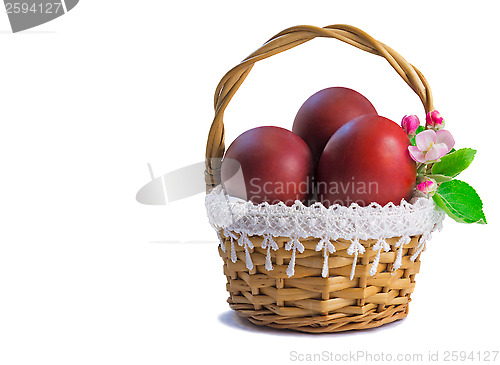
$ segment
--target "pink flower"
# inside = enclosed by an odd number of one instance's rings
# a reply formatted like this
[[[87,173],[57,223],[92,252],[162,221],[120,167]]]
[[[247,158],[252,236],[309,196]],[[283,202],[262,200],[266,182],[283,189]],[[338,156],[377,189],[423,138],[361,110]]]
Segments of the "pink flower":
[[[440,129],[444,127],[444,120],[443,118],[437,110],[433,110],[426,115],[426,124],[436,129]]]
[[[401,123],[402,128],[403,128],[408,135],[414,135],[416,131],[420,124],[420,122],[419,118],[415,115],[405,115],[402,120]]]
[[[432,195],[436,192],[438,185],[435,180],[428,178],[425,179],[425,180],[417,185],[417,190],[427,196]]]
[[[446,130],[441,130],[437,131],[431,130],[425,130],[416,135],[415,140],[416,146],[409,146],[408,148],[410,155],[415,161],[423,163],[428,163],[432,161],[439,161],[439,159],[448,153],[453,147],[455,143],[454,139],[450,132]]]

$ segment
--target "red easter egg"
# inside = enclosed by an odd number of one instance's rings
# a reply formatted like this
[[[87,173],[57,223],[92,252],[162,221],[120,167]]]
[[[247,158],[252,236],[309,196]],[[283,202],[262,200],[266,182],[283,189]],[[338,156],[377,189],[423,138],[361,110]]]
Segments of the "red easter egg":
[[[368,99],[359,93],[351,89],[342,87],[330,87],[317,92],[307,99],[299,110],[295,118],[292,131],[302,138],[309,146],[312,152],[315,165],[316,166],[323,150],[330,138],[342,125],[359,116],[370,114],[377,114],[375,109]]]
[[[410,144],[409,138],[400,126],[389,119],[376,115],[365,115],[357,118],[345,124],[330,138],[321,156],[317,171],[317,186],[319,199],[326,207],[334,204],[349,205],[354,202],[362,206],[375,202],[383,206],[389,202],[399,204],[404,197],[407,201],[411,198],[416,182],[416,165],[409,155],[408,148]]]
[[[311,152],[307,144],[298,136],[287,129],[271,126],[265,126],[248,130],[236,138],[228,148],[222,161],[221,172],[222,184],[229,195],[257,203],[266,202],[273,204],[281,201],[288,205],[292,205],[295,200],[305,201],[311,190],[313,169]]]

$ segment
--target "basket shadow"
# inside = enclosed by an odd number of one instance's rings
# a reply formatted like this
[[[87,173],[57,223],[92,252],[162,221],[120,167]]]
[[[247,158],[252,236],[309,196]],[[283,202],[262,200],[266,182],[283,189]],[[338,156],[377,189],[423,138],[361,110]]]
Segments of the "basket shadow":
[[[355,336],[372,334],[387,330],[390,330],[402,325],[406,318],[401,319],[378,327],[359,330],[354,330],[338,332],[324,333],[309,333],[286,329],[280,329],[264,326],[255,325],[247,319],[242,317],[232,310],[230,310],[220,314],[218,317],[219,322],[231,328],[244,331],[264,334],[293,337],[312,336]]]

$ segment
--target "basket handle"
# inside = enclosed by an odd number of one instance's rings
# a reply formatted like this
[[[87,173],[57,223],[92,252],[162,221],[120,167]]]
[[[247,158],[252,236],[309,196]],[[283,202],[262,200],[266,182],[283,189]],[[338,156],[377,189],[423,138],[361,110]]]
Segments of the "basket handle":
[[[239,64],[226,73],[217,86],[214,100],[215,116],[208,135],[205,160],[205,177],[207,193],[221,183],[220,168],[225,149],[224,138],[225,134],[223,120],[223,113],[230,101],[249,73],[256,62],[297,46],[318,37],[334,38],[371,53],[385,58],[401,77],[419,97],[425,109],[426,114],[434,109],[431,90],[425,78],[417,68],[409,63],[399,54],[391,48],[376,40],[360,29],[347,25],[339,24],[327,26],[323,28],[305,25],[291,27],[282,31],[274,36],[246,58]]]

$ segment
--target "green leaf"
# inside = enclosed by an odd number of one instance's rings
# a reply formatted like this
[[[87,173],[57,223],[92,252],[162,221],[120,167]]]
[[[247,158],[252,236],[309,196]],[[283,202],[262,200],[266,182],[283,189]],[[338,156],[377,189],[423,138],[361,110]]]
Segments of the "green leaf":
[[[419,133],[425,130],[425,127],[423,126],[419,126],[416,131],[415,134],[416,135],[411,138],[411,144],[414,146],[416,146],[415,136]]]
[[[454,177],[467,168],[472,162],[477,151],[473,149],[469,148],[463,148],[456,151],[445,156],[441,157],[441,160],[433,164],[431,171],[432,174],[444,175],[447,176]]]
[[[433,196],[435,203],[447,213],[452,218],[457,222],[466,223],[474,223],[487,224],[486,219],[483,210],[482,211],[483,204],[478,194],[471,186],[464,182],[457,179],[441,183],[437,191]]]

